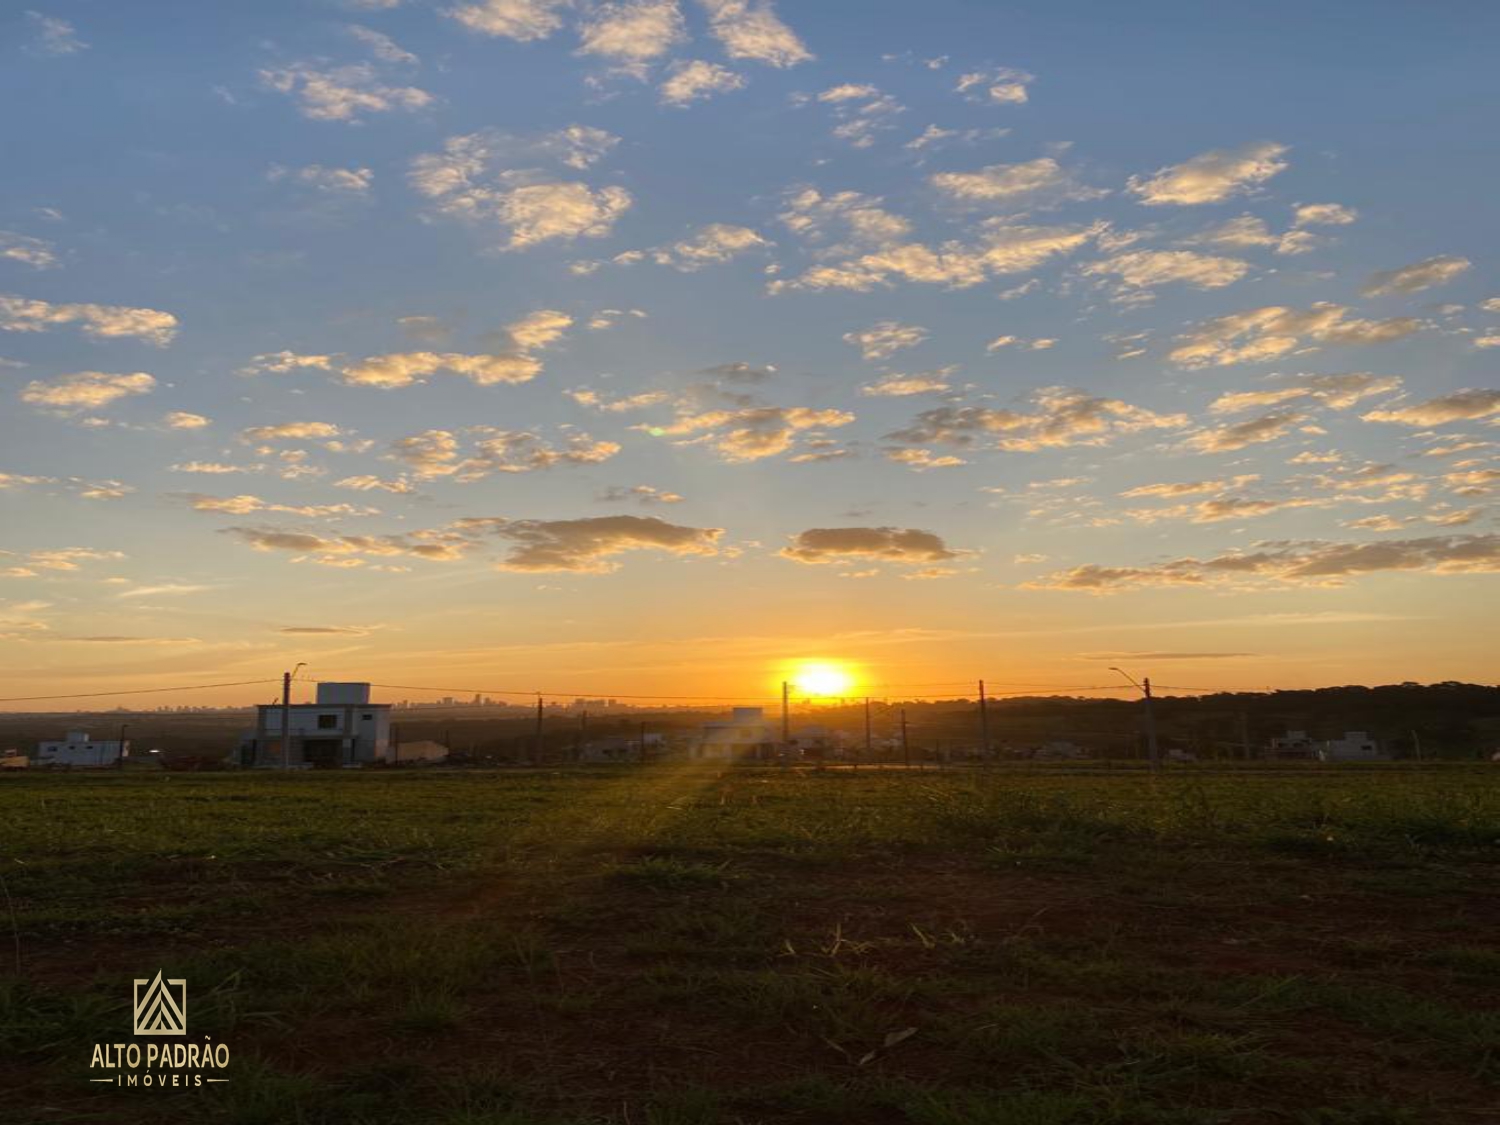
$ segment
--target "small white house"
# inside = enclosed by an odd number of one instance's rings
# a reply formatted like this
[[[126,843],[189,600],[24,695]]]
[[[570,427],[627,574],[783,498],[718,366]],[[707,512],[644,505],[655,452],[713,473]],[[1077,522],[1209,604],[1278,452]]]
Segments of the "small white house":
[[[93,740],[87,731],[69,731],[64,739],[43,741],[38,744],[36,759],[37,765],[53,765],[85,768],[92,767],[96,768],[113,766],[129,754],[129,740]]]
[[[238,764],[258,768],[332,768],[355,767],[390,760],[391,704],[369,702],[370,683],[318,683],[314,702],[293,704],[288,708],[290,747],[283,748],[281,704],[259,705],[256,729],[242,737]]]
[[[1320,760],[1333,762],[1382,761],[1390,760],[1390,755],[1381,751],[1377,741],[1361,731],[1346,732],[1342,739],[1328,740],[1319,752],[1318,756]]]
[[[428,739],[409,742],[391,742],[386,760],[390,765],[436,764],[447,760],[450,748],[439,742]]]
[[[1032,756],[1035,760],[1080,760],[1088,757],[1088,752],[1082,747],[1069,741],[1055,740],[1042,745],[1034,749]]]
[[[692,751],[693,758],[708,760],[735,760],[743,758],[763,758],[773,756],[779,741],[779,732],[765,717],[761,707],[736,707],[728,719],[703,724]]]

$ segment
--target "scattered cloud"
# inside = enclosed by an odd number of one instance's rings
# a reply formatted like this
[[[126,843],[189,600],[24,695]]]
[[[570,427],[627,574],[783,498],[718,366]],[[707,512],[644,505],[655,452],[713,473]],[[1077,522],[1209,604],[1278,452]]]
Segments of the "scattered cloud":
[[[364,115],[402,110],[409,111],[426,108],[435,102],[431,94],[417,87],[386,85],[372,65],[365,63],[331,66],[314,62],[299,62],[284,67],[261,70],[261,82],[269,88],[297,99],[302,115],[313,120],[358,123]]]
[[[1282,380],[1276,386],[1262,390],[1223,393],[1209,405],[1209,411],[1214,414],[1224,414],[1301,399],[1312,399],[1333,409],[1346,409],[1371,396],[1395,392],[1402,387],[1402,379],[1392,376],[1381,376],[1362,372],[1322,375],[1301,375]]]
[[[780,556],[804,564],[846,563],[851,560],[884,561],[907,565],[926,565],[954,560],[971,553],[951,548],[935,533],[923,530],[883,526],[875,527],[814,528],[797,533],[790,545],[779,552]]]
[[[1147,205],[1196,205],[1218,202],[1248,192],[1287,167],[1282,157],[1287,151],[1286,146],[1271,142],[1245,144],[1237,149],[1209,151],[1177,165],[1163,168],[1150,177],[1131,177],[1127,187]]]
[[[484,425],[463,430],[467,443],[454,431],[433,429],[391,442],[390,457],[404,464],[418,480],[449,478],[461,483],[472,483],[495,473],[521,473],[539,471],[565,465],[596,464],[612,458],[621,448],[617,442],[596,440],[586,433],[571,433],[561,445],[554,445],[533,432],[502,430]]]
[[[916,346],[926,340],[929,334],[927,329],[918,326],[902,324],[895,321],[882,321],[864,330],[847,332],[843,337],[844,342],[859,348],[865,360],[878,360],[886,358],[898,351]]]
[[[660,99],[664,104],[683,107],[718,94],[727,93],[744,88],[746,81],[741,75],[721,65],[701,60],[684,61],[674,63],[667,78],[660,86]]]
[[[964,73],[958,79],[954,89],[971,101],[990,104],[1007,105],[1025,104],[1029,99],[1028,86],[1035,81],[1034,76],[1022,70],[1011,68],[1000,68],[991,70]]]
[[[929,176],[929,183],[955,201],[969,204],[984,205],[1000,203],[1030,206],[1101,198],[1108,192],[1081,184],[1052,157],[1045,157],[1023,163],[991,165],[969,173],[939,173]]]
[[[718,39],[729,58],[759,62],[773,67],[784,68],[812,60],[813,56],[800,39],[776,14],[770,0],[698,0],[709,15],[712,34]]]
[[[74,25],[66,20],[29,9],[25,14],[33,30],[35,37],[31,46],[35,53],[53,56],[66,56],[87,49],[89,45],[78,38]]]
[[[614,571],[619,565],[611,556],[634,550],[654,550],[682,556],[712,556],[720,553],[719,541],[724,529],[676,525],[655,517],[621,515],[558,520],[463,519],[454,524],[460,530],[482,532],[509,541],[512,547],[497,565],[497,569],[528,572],[561,571],[598,574]]]
[[[672,244],[655,248],[650,253],[653,261],[686,272],[694,272],[709,265],[722,263],[746,253],[767,248],[773,245],[755,231],[747,227],[721,223],[711,223],[701,227],[687,238]]]
[[[1437,256],[1399,268],[1373,274],[1362,289],[1362,295],[1369,297],[1413,293],[1447,283],[1471,268],[1472,262],[1468,259],[1455,256]]]
[[[348,198],[365,196],[369,194],[373,181],[373,172],[367,167],[346,168],[330,167],[318,164],[312,164],[297,168],[274,165],[268,170],[267,177],[272,182],[287,180],[326,194]]]
[[[613,486],[600,493],[597,498],[601,502],[621,502],[632,501],[645,505],[668,504],[681,503],[684,498],[677,493],[646,485],[630,486]]]
[[[1225,426],[1205,428],[1189,436],[1186,440],[1187,447],[1201,452],[1212,453],[1237,451],[1251,445],[1272,441],[1289,433],[1307,420],[1308,415],[1295,411],[1276,411]]]
[[[1409,405],[1377,410],[1361,415],[1365,421],[1393,423],[1421,427],[1443,425],[1451,422],[1493,417],[1500,413],[1500,390],[1466,389]]]
[[[69,415],[104,408],[123,398],[149,393],[156,387],[156,380],[148,373],[114,374],[98,372],[82,372],[59,377],[52,381],[34,380],[21,389],[20,397],[23,402],[51,411]]]
[[[135,338],[160,346],[170,344],[178,329],[178,319],[169,313],[154,309],[79,303],[57,304],[10,295],[0,295],[0,331],[39,332],[67,324],[77,324],[86,335],[100,339]]]
[[[579,29],[581,41],[578,53],[603,56],[627,64],[649,62],[668,52],[686,38],[681,14],[675,0],[607,0],[597,6]]]
[[[53,246],[44,240],[9,231],[0,231],[0,260],[19,262],[37,269],[45,269],[55,267],[59,262]]]
[[[1144,586],[1170,586],[1241,585],[1258,582],[1318,586],[1340,586],[1353,577],[1387,571],[1417,571],[1436,574],[1489,573],[1500,571],[1500,534],[1439,536],[1370,542],[1302,541],[1272,541],[1205,559],[1189,557],[1141,567],[1106,567],[1092,564],[1061,571],[1026,585],[1033,587],[1104,593]]]
[[[205,416],[194,413],[182,411],[174,411],[165,415],[162,420],[162,424],[170,429],[181,430],[193,430],[205,428],[211,424],[211,420]]]
[[[1316,350],[1317,346],[1338,344],[1373,345],[1400,339],[1421,329],[1423,323],[1407,316],[1382,320],[1351,318],[1347,307],[1320,301],[1305,310],[1271,305],[1203,321],[1179,339],[1183,341],[1168,356],[1177,365],[1192,368],[1268,361],[1293,352]]]
[[[1205,290],[1225,287],[1243,278],[1250,268],[1249,264],[1241,259],[1177,250],[1143,251],[1127,252],[1084,265],[1080,271],[1087,276],[1108,276],[1116,278],[1121,288],[1127,291],[1148,289],[1160,285],[1177,282]]]
[[[920,446],[941,444],[964,447],[973,446],[1020,452],[1075,445],[1103,445],[1119,435],[1159,428],[1180,428],[1188,423],[1185,415],[1163,415],[1117,400],[1096,397],[1079,390],[1053,386],[1035,391],[1030,400],[1031,409],[1022,411],[976,406],[947,405],[922,412],[906,427],[886,435],[887,441]]]
[[[547,38],[562,26],[562,10],[571,6],[572,0],[483,0],[477,3],[461,5],[448,10],[447,14],[471,30],[485,35],[508,38],[521,42],[529,42]]]

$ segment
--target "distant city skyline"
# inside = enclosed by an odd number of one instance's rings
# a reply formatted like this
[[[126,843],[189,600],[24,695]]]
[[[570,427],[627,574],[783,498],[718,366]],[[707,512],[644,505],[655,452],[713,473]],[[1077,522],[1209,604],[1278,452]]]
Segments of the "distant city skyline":
[[[1490,119],[1500,84],[1488,56],[1500,13],[1489,4],[1225,5],[717,0],[279,0],[231,6],[51,0],[0,16],[7,171],[0,202],[0,710],[37,709],[17,697],[261,681],[305,661],[308,678],[616,697],[687,695],[770,701],[789,669],[814,660],[847,669],[864,691],[988,680],[996,692],[1104,687],[1128,673],[1195,690],[1257,690],[1410,680],[1495,682],[1500,298],[1488,189],[1500,172]],[[265,703],[257,684],[140,699],[173,706]]]

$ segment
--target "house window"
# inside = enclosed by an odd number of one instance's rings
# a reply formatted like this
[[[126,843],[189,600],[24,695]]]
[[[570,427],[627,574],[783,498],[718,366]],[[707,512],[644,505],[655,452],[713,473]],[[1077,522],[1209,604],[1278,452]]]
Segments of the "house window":
[[[373,714],[362,714],[362,720],[367,722],[372,721],[374,717]]]
[[[338,716],[330,714],[322,714],[317,717],[317,728],[321,730],[337,729],[338,725]]]

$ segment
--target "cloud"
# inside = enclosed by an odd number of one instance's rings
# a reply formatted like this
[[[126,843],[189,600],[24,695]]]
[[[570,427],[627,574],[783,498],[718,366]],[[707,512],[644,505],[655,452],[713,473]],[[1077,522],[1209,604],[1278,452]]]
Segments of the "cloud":
[[[571,5],[571,0],[483,0],[479,3],[464,5],[448,10],[447,14],[471,30],[491,36],[508,38],[523,42],[529,42],[547,38],[562,26],[561,10]]]
[[[1310,398],[1332,409],[1347,409],[1365,398],[1399,390],[1403,382],[1398,376],[1380,376],[1363,372],[1351,372],[1325,375],[1302,375],[1283,380],[1280,386],[1264,390],[1223,393],[1208,406],[1211,413],[1223,414],[1295,400]]]
[[[0,260],[14,261],[39,269],[47,269],[58,265],[58,259],[51,244],[43,240],[9,231],[0,231]]]
[[[544,241],[607,236],[617,218],[634,203],[624,188],[609,186],[595,190],[583,182],[553,179],[548,173],[505,166],[515,159],[551,159],[577,169],[589,166],[617,143],[618,138],[602,130],[575,126],[537,139],[523,140],[493,130],[447,138],[442,152],[421,155],[413,160],[409,178],[416,191],[433,201],[439,213],[473,225],[495,227],[503,237],[499,249],[512,251],[528,248]]]
[[[1290,432],[1307,419],[1308,415],[1295,411],[1282,411],[1269,413],[1237,423],[1221,427],[1203,429],[1189,436],[1186,441],[1187,447],[1202,452],[1228,452],[1274,440]]]
[[[163,417],[162,423],[169,429],[184,430],[192,430],[204,428],[211,424],[211,420],[203,415],[181,411],[175,411],[167,414]]]
[[[1332,344],[1370,345],[1394,341],[1420,330],[1421,321],[1406,317],[1377,320],[1349,318],[1349,308],[1323,301],[1303,310],[1280,306],[1266,306],[1204,321],[1180,338],[1183,342],[1170,353],[1169,359],[1183,367],[1196,368],[1272,360],[1296,350],[1315,350],[1317,345]]]
[[[1442,425],[1450,422],[1491,417],[1500,413],[1500,390],[1478,389],[1466,389],[1406,406],[1377,410],[1362,415],[1363,421],[1382,422],[1422,427]]]
[[[1055,346],[1058,340],[1051,338],[1037,338],[1028,340],[1014,335],[1007,334],[995,338],[986,345],[986,352],[991,353],[1010,346],[1032,350],[1045,350]]]
[[[0,331],[37,332],[61,325],[76,323],[86,335],[103,339],[134,337],[162,347],[171,342],[178,330],[178,320],[171,314],[154,309],[90,304],[56,304],[9,295],[0,295]]]
[[[1387,271],[1377,272],[1370,277],[1360,293],[1367,297],[1413,293],[1449,282],[1472,267],[1470,259],[1454,256],[1437,256],[1410,265]]]
[[[328,635],[340,635],[365,636],[375,631],[375,627],[363,626],[289,626],[277,628],[275,631],[280,634],[305,636]]]
[[[245,542],[258,551],[285,551],[297,553],[293,561],[307,561],[329,565],[365,565],[363,556],[379,558],[405,556],[440,562],[454,561],[463,557],[478,546],[470,536],[458,531],[443,529],[416,532],[405,535],[333,535],[268,527],[231,527],[220,530]]]
[[[1294,213],[1294,227],[1302,227],[1316,225],[1346,225],[1357,221],[1358,213],[1355,209],[1338,204],[1306,204],[1296,206]]]
[[[802,407],[746,406],[732,409],[680,409],[674,421],[668,425],[638,427],[656,436],[677,437],[694,434],[701,436],[686,439],[678,444],[708,444],[727,462],[738,463],[759,460],[786,452],[802,437],[811,436],[822,430],[846,425],[856,420],[853,414],[839,410]]]
[[[659,504],[672,504],[682,502],[685,498],[675,492],[665,491],[648,485],[638,485],[629,487],[615,486],[606,489],[596,497],[601,502],[623,502],[632,500],[644,505]]]
[[[844,342],[860,348],[864,359],[869,360],[884,359],[897,351],[913,347],[925,341],[929,334],[927,329],[918,326],[901,324],[895,321],[883,321],[861,331],[852,331],[843,335]]]
[[[844,83],[824,90],[815,96],[799,95],[794,97],[794,104],[818,103],[829,107],[837,123],[832,136],[857,148],[867,148],[873,145],[878,134],[895,126],[892,118],[905,111],[905,107],[875,86],[867,84]]]
[[[420,61],[416,55],[404,49],[389,36],[373,29],[360,25],[348,25],[345,29],[350,36],[368,48],[372,54],[384,61],[392,63],[414,65]]]
[[[444,371],[464,376],[479,386],[523,383],[535,378],[543,368],[540,361],[525,354],[486,354],[438,353],[422,351],[371,356],[342,369],[342,381],[347,384],[388,389],[405,387],[424,382],[432,375]]]
[[[1034,76],[1022,70],[1010,68],[1000,68],[988,71],[969,72],[960,76],[954,88],[956,92],[963,94],[968,100],[983,103],[1006,105],[1024,104],[1029,100],[1028,87],[1035,80]]]
[[[188,493],[181,496],[196,511],[225,514],[242,515],[263,511],[292,514],[310,518],[316,518],[378,514],[378,509],[357,507],[347,504],[289,506],[268,501],[253,495],[243,494],[231,497],[217,497],[196,493]]]
[[[890,374],[878,382],[860,387],[861,395],[880,397],[902,397],[920,394],[937,393],[951,390],[951,384],[945,380],[956,368],[950,367],[935,371],[908,375]]]
[[[373,182],[373,172],[368,168],[341,168],[312,164],[297,168],[289,168],[275,164],[268,170],[267,179],[273,182],[289,180],[330,195],[346,197],[362,197],[368,195]]]
[[[208,591],[216,589],[216,587],[205,584],[169,583],[157,584],[133,587],[116,595],[119,599],[131,599],[143,597],[170,596],[179,596]]]
[[[339,436],[342,430],[333,423],[306,421],[295,421],[284,423],[251,427],[244,429],[241,433],[242,440],[254,443],[290,439],[300,440],[333,438]]]
[[[449,478],[462,483],[478,481],[494,473],[519,473],[545,470],[562,465],[595,464],[608,460],[620,451],[620,444],[609,441],[597,441],[585,433],[571,433],[562,447],[554,446],[532,432],[503,430],[482,426],[469,428],[465,433],[471,436],[471,451],[464,452],[458,434],[444,430],[429,430],[391,443],[391,457],[405,464],[416,478],[423,480]]]
[[[887,440],[912,445],[982,446],[1018,452],[1076,445],[1102,445],[1120,435],[1155,428],[1177,428],[1188,424],[1185,415],[1163,415],[1119,401],[1092,396],[1082,391],[1060,386],[1037,390],[1031,397],[1032,411],[1020,411],[974,406],[943,406],[920,413],[907,427],[886,435]]]
[[[240,374],[248,376],[256,375],[263,372],[284,373],[300,369],[310,369],[333,370],[334,357],[326,355],[304,355],[286,351],[256,355],[248,365],[240,370]]]
[[[916,448],[884,449],[883,455],[887,460],[906,466],[914,471],[921,472],[937,468],[957,467],[968,463],[963,459],[953,455],[939,455],[928,449]]]
[[[660,85],[660,99],[665,104],[680,107],[684,107],[717,94],[730,92],[744,88],[746,81],[742,76],[721,65],[701,60],[678,61],[674,64],[667,79]]]
[[[729,58],[755,61],[781,69],[812,60],[813,56],[793,31],[779,19],[768,0],[698,0],[709,15],[712,34],[718,39]]]
[[[779,552],[780,556],[804,564],[842,563],[854,559],[892,562],[904,565],[922,565],[953,560],[972,553],[950,548],[941,537],[931,531],[884,526],[874,527],[814,528],[803,531],[793,537],[792,544]]]
[[[647,62],[664,54],[685,38],[682,17],[675,0],[608,0],[594,9],[593,15],[580,28],[581,43],[578,53],[599,55],[629,63]]]
[[[772,294],[795,289],[839,289],[865,293],[900,280],[941,285],[953,289],[970,288],[994,276],[1033,270],[1053,257],[1073,252],[1102,231],[1102,226],[1076,227],[1040,227],[1011,224],[997,218],[983,221],[978,238],[969,244],[953,241],[934,247],[919,243],[892,244],[857,256],[813,267],[796,279],[774,281],[767,286]]]
[[[658,264],[670,266],[684,272],[693,272],[711,264],[726,262],[739,255],[773,245],[751,228],[721,223],[711,223],[701,227],[688,238],[672,244],[656,248],[651,252],[652,259]]]
[[[126,397],[149,393],[156,387],[156,380],[148,373],[114,374],[95,372],[83,372],[60,377],[52,382],[37,380],[29,383],[19,392],[22,402],[60,413],[70,414],[99,409]]]
[[[630,550],[654,550],[682,556],[717,556],[723,529],[675,525],[656,517],[620,515],[560,520],[513,520],[485,518],[459,520],[454,526],[462,530],[482,531],[511,542],[512,546],[496,568],[504,570],[530,572],[562,571],[597,574],[611,572],[619,567],[610,557]]]
[[[24,13],[35,32],[34,50],[39,53],[54,56],[65,56],[87,49],[89,45],[78,38],[73,24],[66,20],[34,11]]]
[[[836,235],[852,244],[830,248],[830,252],[840,255],[858,253],[855,248],[892,246],[910,233],[909,221],[882,208],[881,199],[850,191],[839,192],[826,196],[812,187],[795,189],[787,194],[787,209],[778,215],[779,220],[795,233],[815,243],[824,243]]]
[[[1204,290],[1221,288],[1240,280],[1249,270],[1249,263],[1239,259],[1177,250],[1173,251],[1132,251],[1083,265],[1081,272],[1088,276],[1110,275],[1118,278],[1122,288],[1140,290],[1177,281]]]
[[[1271,142],[1249,143],[1236,149],[1209,151],[1177,165],[1163,168],[1149,178],[1131,177],[1128,183],[1129,190],[1141,197],[1142,203],[1149,205],[1173,204],[1192,205],[1219,202],[1250,190],[1286,168],[1287,164],[1281,158],[1287,150],[1286,146]]]
[[[1053,158],[1045,157],[1023,163],[991,165],[969,173],[937,173],[929,177],[929,182],[940,191],[958,201],[971,204],[1006,203],[1034,204],[1038,202],[1052,203],[1096,199],[1109,193],[1080,184]]]
[[[366,63],[320,68],[320,64],[303,62],[259,72],[262,82],[269,88],[297,99],[303,116],[313,120],[358,123],[363,114],[423,109],[435,101],[430,93],[415,87],[386,85],[379,77],[374,67]]]
[[[506,332],[517,347],[524,352],[546,347],[559,340],[574,322],[572,316],[559,310],[542,309],[537,310],[506,326]]]
[[[1106,567],[1090,564],[1055,573],[1027,586],[1101,593],[1143,586],[1200,586],[1218,584],[1239,585],[1260,580],[1290,585],[1335,586],[1359,575],[1389,571],[1419,571],[1432,574],[1489,573],[1500,571],[1500,534],[1440,536],[1370,542],[1303,541],[1275,541],[1255,544],[1250,551],[1230,552],[1202,560],[1190,557],[1142,567]]]

